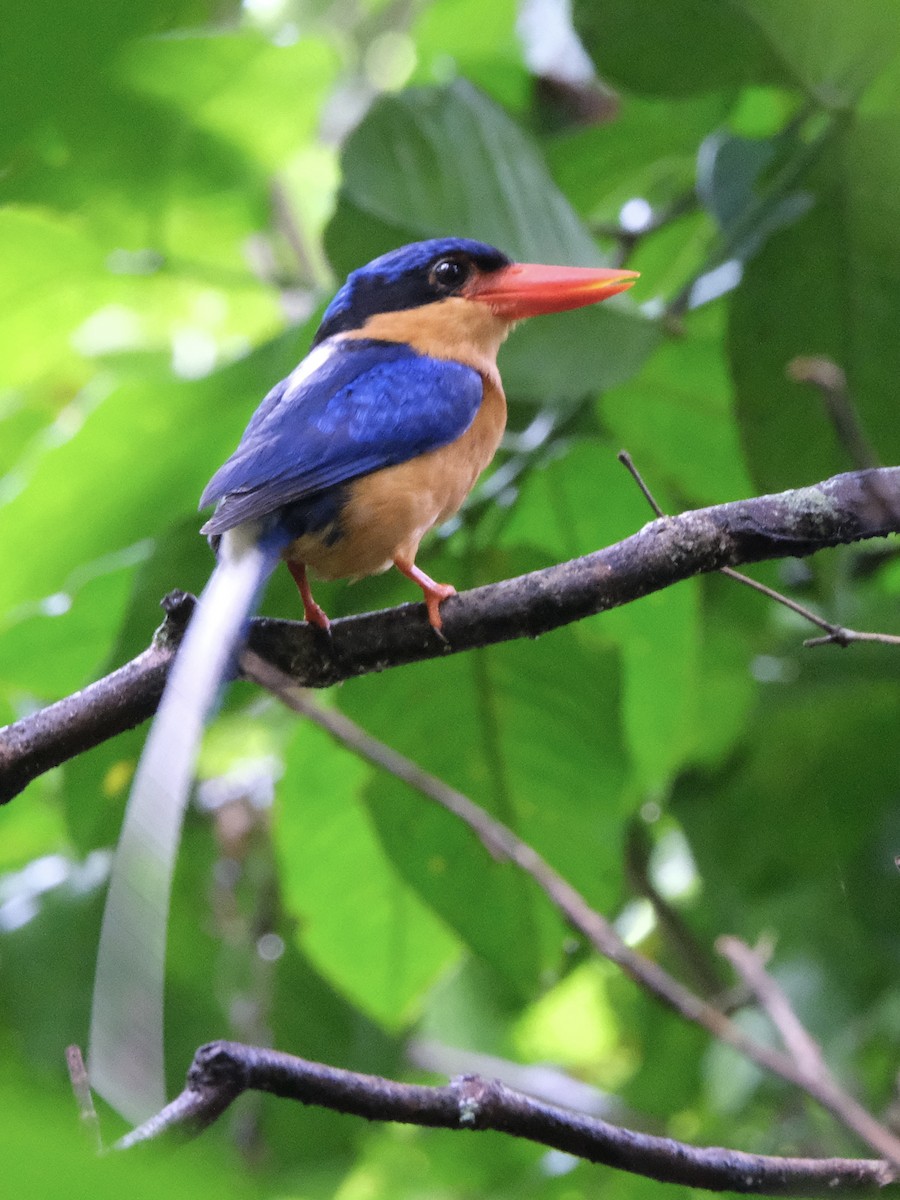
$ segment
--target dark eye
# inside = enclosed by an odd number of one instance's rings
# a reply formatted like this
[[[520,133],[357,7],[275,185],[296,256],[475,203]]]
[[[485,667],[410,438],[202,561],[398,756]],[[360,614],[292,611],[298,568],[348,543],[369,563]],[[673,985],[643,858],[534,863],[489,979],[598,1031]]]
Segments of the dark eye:
[[[457,288],[465,282],[469,274],[469,265],[457,258],[446,258],[438,261],[432,269],[432,279],[441,288],[449,291]]]

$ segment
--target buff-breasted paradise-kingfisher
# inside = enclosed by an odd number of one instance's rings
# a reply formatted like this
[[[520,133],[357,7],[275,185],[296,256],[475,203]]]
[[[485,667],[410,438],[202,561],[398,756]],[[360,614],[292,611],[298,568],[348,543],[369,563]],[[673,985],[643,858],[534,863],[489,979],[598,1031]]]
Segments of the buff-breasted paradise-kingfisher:
[[[91,1032],[90,1074],[93,1085],[122,1115],[139,1122],[164,1104],[162,1022],[165,940],[171,877],[203,724],[232,665],[244,630],[268,576],[283,558],[298,584],[307,620],[326,631],[330,622],[311,594],[307,571],[328,579],[369,576],[395,566],[422,589],[431,626],[441,630],[440,604],[456,589],[434,581],[415,564],[423,535],[456,513],[497,450],[506,422],[506,403],[495,358],[515,321],[596,303],[630,287],[637,273],[621,270],[517,264],[492,246],[466,239],[445,237],[400,247],[352,273],[328,306],[309,353],[261,402],[235,451],[208,483],[200,506],[217,505],[203,529],[216,549],[218,563],[184,635],[136,775],[111,876],[98,958]]]

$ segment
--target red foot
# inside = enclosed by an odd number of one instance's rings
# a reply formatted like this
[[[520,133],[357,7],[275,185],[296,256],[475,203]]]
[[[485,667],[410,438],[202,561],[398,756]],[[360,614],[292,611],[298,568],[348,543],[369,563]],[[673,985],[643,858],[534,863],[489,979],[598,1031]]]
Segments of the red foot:
[[[307,622],[315,625],[326,632],[330,631],[330,622],[326,613],[315,601],[311,592],[304,563],[290,561],[286,564],[298,587],[304,606],[304,617]]]
[[[398,559],[394,559],[394,565],[407,577],[422,589],[428,613],[429,622],[436,631],[440,632],[442,628],[442,621],[439,610],[441,602],[451,596],[457,594],[456,588],[449,584],[443,584],[437,583],[413,563]]]

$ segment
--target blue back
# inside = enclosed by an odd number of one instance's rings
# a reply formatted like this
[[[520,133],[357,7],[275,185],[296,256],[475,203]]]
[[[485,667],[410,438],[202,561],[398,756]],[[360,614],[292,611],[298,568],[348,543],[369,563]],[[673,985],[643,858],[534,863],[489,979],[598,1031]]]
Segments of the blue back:
[[[293,373],[270,390],[252,418],[236,451],[212,478],[201,498],[200,507],[219,502],[216,511],[202,531],[215,536],[241,523],[274,514],[287,505],[376,470],[403,462],[455,440],[470,426],[482,401],[483,379],[473,367],[421,355],[405,344],[364,339],[347,339],[321,344]]]

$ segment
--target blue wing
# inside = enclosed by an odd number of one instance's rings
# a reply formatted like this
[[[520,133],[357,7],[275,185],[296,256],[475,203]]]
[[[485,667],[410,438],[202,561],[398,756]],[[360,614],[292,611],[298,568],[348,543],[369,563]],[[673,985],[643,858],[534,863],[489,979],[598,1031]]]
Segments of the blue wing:
[[[473,367],[418,354],[407,345],[364,338],[322,343],[265,397],[249,424],[236,451],[217,472],[201,496],[200,507],[219,502],[216,511],[202,532],[217,535],[243,522],[262,518],[289,504],[378,469],[401,463],[457,439],[472,422],[483,398],[482,378]]]

